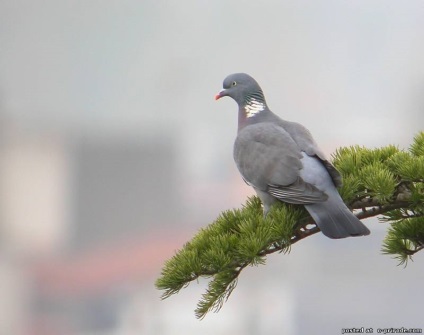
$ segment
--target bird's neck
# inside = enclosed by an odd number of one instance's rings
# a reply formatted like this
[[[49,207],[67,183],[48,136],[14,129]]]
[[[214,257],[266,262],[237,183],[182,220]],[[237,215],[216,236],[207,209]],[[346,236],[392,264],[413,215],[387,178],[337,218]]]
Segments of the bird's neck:
[[[262,91],[258,91],[245,96],[246,97],[243,103],[239,105],[239,130],[248,124],[257,122],[260,115],[266,113],[266,111],[269,111]]]
[[[247,118],[253,117],[264,110],[268,108],[267,107],[264,95],[261,89],[253,92],[246,95],[243,106]]]

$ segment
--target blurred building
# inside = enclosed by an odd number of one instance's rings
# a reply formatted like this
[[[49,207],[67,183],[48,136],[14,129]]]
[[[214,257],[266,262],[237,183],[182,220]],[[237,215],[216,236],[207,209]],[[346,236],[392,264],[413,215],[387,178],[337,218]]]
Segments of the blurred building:
[[[137,235],[142,236],[155,229],[165,229],[166,224],[181,220],[181,202],[177,182],[176,139],[170,138],[154,137],[139,141],[124,140],[104,141],[87,138],[74,142],[72,148],[73,182],[72,199],[74,218],[74,223],[71,234],[70,247],[79,250],[101,243]]]
[[[60,334],[84,331],[107,331],[116,327],[122,299],[129,294],[136,294],[148,278],[152,283],[153,271],[171,248],[177,248],[176,242],[182,242],[176,235],[165,244],[166,230],[181,218],[177,180],[174,140],[150,139],[140,143],[119,140],[103,142],[93,139],[72,139],[50,132],[25,132],[3,121],[0,160],[1,249],[0,282],[10,298],[4,297],[1,309],[5,322],[0,322],[0,334]]]

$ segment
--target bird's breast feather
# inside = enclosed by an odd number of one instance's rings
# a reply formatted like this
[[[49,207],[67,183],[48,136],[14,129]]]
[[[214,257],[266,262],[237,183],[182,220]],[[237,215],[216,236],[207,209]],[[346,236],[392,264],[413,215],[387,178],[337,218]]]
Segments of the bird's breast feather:
[[[296,181],[299,175],[299,171],[302,167],[301,159],[302,155],[300,150],[288,133],[282,128],[270,123],[260,123],[262,124],[251,125],[244,128],[239,132],[234,145],[234,158],[238,168],[244,179],[249,183],[257,188],[264,189],[270,184],[288,185]]]

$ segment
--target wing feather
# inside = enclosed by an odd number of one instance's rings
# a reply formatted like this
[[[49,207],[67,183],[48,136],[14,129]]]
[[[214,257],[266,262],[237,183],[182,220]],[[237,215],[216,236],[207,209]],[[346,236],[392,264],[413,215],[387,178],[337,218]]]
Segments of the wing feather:
[[[318,189],[313,185],[305,182],[299,177],[297,181],[292,184],[287,186],[277,185],[268,185],[268,193],[269,193],[278,199],[285,202],[296,204],[311,204],[319,202],[323,202],[327,200],[328,196],[323,192]]]

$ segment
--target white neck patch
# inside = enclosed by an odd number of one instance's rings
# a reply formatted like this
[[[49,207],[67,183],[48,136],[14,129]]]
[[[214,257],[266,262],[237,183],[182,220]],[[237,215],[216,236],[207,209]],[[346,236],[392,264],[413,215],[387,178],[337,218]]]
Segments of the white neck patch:
[[[245,105],[246,117],[249,118],[254,116],[265,109],[265,104],[256,100],[252,98],[249,102]]]

